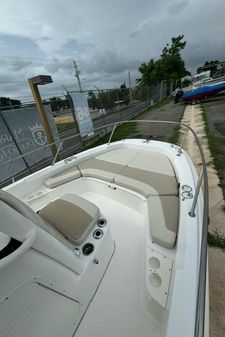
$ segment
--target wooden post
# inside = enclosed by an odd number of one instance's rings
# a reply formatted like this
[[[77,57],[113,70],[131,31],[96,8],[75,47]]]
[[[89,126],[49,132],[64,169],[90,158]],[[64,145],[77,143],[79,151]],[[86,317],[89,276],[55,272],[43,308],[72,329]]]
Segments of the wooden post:
[[[46,84],[44,83],[35,83],[34,79],[37,79],[35,78],[29,78],[28,81],[33,95],[41,121],[43,126],[49,143],[54,143],[54,137],[48,120],[42,101],[38,88],[37,84]],[[55,156],[57,152],[57,148],[55,144],[50,145],[53,156]]]

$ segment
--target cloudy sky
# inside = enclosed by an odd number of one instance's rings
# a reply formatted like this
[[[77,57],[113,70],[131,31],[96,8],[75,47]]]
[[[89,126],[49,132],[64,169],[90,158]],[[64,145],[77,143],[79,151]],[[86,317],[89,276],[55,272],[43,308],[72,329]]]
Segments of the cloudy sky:
[[[133,86],[138,75],[138,67],[142,62],[146,62],[151,58],[158,58],[162,49],[172,36],[184,34],[187,45],[183,54],[188,70],[194,73],[197,67],[206,61],[214,59],[225,60],[225,18],[225,0],[110,0],[1,0],[0,23],[0,96],[6,96],[17,97],[23,100],[30,100],[30,93],[26,79],[39,74],[51,74],[54,84],[43,87],[42,94],[54,96],[62,93],[62,84],[70,90],[77,90],[78,86],[75,78],[72,60],[76,60],[79,66],[82,85],[85,90],[97,86],[101,89],[114,87],[128,81],[128,71],[130,71]]]

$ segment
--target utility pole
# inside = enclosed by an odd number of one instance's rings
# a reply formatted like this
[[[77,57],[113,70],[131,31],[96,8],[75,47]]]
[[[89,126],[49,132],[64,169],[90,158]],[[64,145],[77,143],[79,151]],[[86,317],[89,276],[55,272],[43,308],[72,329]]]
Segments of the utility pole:
[[[79,75],[78,67],[75,60],[73,60],[74,67],[75,71],[75,76],[77,79],[80,91],[81,93],[82,91],[81,83]]]
[[[132,95],[131,88],[131,84],[130,71],[128,73],[129,89],[129,93],[130,103],[132,100]]]

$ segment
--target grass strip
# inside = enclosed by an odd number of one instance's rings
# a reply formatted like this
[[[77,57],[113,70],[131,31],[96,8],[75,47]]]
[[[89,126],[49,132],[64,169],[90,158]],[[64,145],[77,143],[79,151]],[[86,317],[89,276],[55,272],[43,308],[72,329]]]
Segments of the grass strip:
[[[179,145],[179,141],[180,129],[180,125],[179,125],[175,126],[175,127],[172,133],[168,139],[168,142],[176,145]]]
[[[179,145],[180,133],[181,126],[180,125],[176,125],[173,130],[172,134],[169,136],[168,141],[170,143],[177,145]],[[180,122],[182,121],[184,113],[186,106],[184,106],[183,110],[180,117]]]
[[[225,154],[224,150],[225,146],[225,138],[215,136],[215,135],[211,133],[209,127],[208,122],[207,115],[204,111],[204,110],[201,105],[203,114],[203,118],[205,126],[205,131],[208,141],[209,148],[212,155],[214,165],[220,176],[220,172],[223,173],[220,171],[224,170],[224,164]]]
[[[59,133],[69,130],[75,127],[75,126],[74,122],[68,122],[64,123],[56,123],[56,126]]]
[[[125,123],[117,127],[114,132],[111,142],[116,141],[118,141],[122,139],[127,138],[133,134],[135,134],[137,131],[137,123],[135,122],[128,122],[130,123]],[[110,132],[106,134],[98,140],[89,146],[88,148],[92,148],[106,143],[108,142],[111,132]]]
[[[209,231],[208,236],[208,243],[210,246],[217,247],[221,249],[225,250],[225,238],[221,235],[216,232],[210,233]]]

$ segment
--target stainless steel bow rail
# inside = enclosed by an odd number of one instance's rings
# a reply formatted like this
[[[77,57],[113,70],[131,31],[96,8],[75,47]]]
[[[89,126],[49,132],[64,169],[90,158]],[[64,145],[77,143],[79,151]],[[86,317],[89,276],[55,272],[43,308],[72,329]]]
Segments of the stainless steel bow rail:
[[[188,216],[195,217],[195,211],[202,184],[204,184],[203,195],[204,206],[203,207],[203,220],[202,229],[201,246],[199,260],[199,274],[197,298],[196,308],[195,327],[194,337],[204,337],[205,319],[206,284],[207,270],[207,245],[208,223],[208,214],[209,210],[208,199],[208,188],[207,167],[202,146],[194,130],[189,126],[183,123],[167,121],[145,120],[127,120],[124,121],[108,124],[95,129],[95,134],[100,135],[104,129],[106,134],[111,131],[107,145],[111,143],[116,128],[126,123],[136,123],[167,124],[176,125],[184,128],[185,131],[181,146],[176,146],[177,152],[177,156],[181,155],[187,134],[190,130],[194,138],[198,147],[200,154],[202,167],[195,190],[191,210]],[[56,164],[57,159],[62,152],[60,152],[65,141],[82,136],[77,134],[49,144],[6,161],[0,164],[0,166],[25,157],[36,152],[44,149],[54,144],[58,145],[57,153],[56,154],[52,161],[52,165]],[[80,147],[80,143],[72,147],[76,150]]]

